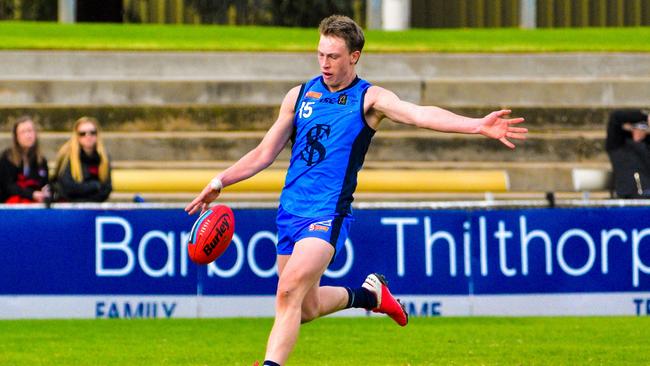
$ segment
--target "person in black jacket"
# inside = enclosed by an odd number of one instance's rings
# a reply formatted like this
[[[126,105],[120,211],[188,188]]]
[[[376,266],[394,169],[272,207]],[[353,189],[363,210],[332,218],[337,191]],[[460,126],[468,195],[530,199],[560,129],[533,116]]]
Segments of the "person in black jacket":
[[[613,171],[614,190],[618,198],[650,198],[650,133],[649,126],[650,118],[647,112],[636,109],[623,109],[613,111],[610,115],[607,130],[606,149],[611,162]]]
[[[110,161],[99,134],[99,124],[96,119],[89,117],[82,117],[74,123],[72,136],[59,150],[55,172],[57,200],[71,202],[102,202],[107,200],[112,190]]]
[[[13,126],[12,132],[13,142],[12,147],[5,150],[0,157],[0,192],[3,192],[2,202],[11,203],[47,203],[50,197],[47,160],[41,155],[39,147],[36,126],[30,116],[24,116],[17,119]]]

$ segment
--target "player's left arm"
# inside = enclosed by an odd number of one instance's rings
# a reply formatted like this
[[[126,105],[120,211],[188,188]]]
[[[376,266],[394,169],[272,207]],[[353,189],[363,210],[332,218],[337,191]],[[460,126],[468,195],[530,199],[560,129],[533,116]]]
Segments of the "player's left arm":
[[[472,134],[480,134],[490,138],[497,139],[510,148],[516,147],[509,139],[525,140],[528,129],[516,126],[516,124],[523,122],[524,118],[506,118],[511,111],[507,110],[494,111],[482,118],[473,118],[465,117],[435,106],[422,106],[401,100],[397,95],[390,91],[381,87],[373,86],[368,91],[366,96],[371,108],[375,114],[389,118],[394,121],[422,128],[444,132],[450,132]]]

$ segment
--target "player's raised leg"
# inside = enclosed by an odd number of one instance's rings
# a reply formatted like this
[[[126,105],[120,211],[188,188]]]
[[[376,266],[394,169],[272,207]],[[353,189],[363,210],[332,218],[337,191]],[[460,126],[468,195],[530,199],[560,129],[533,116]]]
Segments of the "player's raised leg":
[[[276,296],[276,312],[275,321],[267,345],[265,360],[269,360],[281,365],[285,363],[297,339],[302,318],[302,311],[303,301],[308,293],[314,289],[331,260],[334,253],[334,248],[324,240],[316,238],[306,238],[296,243],[294,250],[287,261],[285,257],[278,259],[284,262],[281,271]]]
[[[348,297],[347,291],[344,287],[320,286],[320,281],[317,281],[307,293],[302,304],[301,323],[305,323],[318,318],[346,308]],[[278,273],[280,276],[290,257],[289,255],[278,255]]]
[[[325,286],[315,283],[305,296],[302,306],[301,322],[305,323],[323,316],[348,308],[363,308],[374,312],[386,314],[402,327],[408,324],[408,313],[402,303],[392,295],[388,286],[388,282],[384,276],[376,272],[367,276],[361,287],[355,288]],[[280,274],[287,260],[288,256],[279,256],[278,265]]]

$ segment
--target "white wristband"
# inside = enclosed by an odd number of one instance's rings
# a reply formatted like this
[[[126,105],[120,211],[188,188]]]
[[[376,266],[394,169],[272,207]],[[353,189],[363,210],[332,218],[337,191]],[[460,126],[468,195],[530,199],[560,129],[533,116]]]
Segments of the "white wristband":
[[[222,182],[217,176],[210,181],[209,186],[210,186],[212,190],[217,191],[222,191],[220,190],[224,187],[223,186]]]

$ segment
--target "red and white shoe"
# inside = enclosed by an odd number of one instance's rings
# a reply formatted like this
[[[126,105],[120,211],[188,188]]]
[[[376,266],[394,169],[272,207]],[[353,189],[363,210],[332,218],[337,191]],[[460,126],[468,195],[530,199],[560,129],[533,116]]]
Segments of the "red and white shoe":
[[[395,299],[389,290],[387,281],[383,275],[376,273],[374,273],[367,276],[362,286],[364,288],[374,293],[377,299],[377,307],[371,310],[374,312],[387,314],[390,317],[398,324],[405,327],[408,323],[408,313],[407,313],[404,305],[397,299]]]

